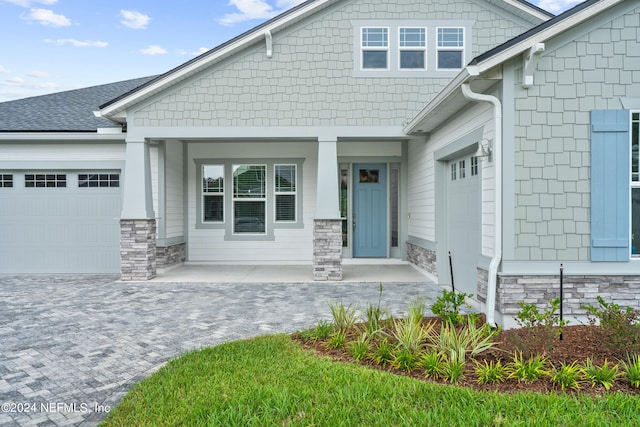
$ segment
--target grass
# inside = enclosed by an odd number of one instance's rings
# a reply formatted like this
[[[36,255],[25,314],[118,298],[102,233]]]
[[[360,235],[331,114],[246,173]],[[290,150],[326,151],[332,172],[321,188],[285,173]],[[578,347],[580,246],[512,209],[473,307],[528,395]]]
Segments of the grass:
[[[633,425],[640,417],[640,398],[619,393],[609,393],[600,398],[566,395],[523,393],[508,395],[478,392],[469,389],[439,385],[347,363],[338,363],[304,350],[287,335],[274,335],[229,343],[185,354],[169,363],[149,378],[136,385],[105,420],[104,426],[176,426],[180,425],[239,426],[343,426],[360,425],[377,426],[400,425],[539,426],[546,425],[590,426]]]

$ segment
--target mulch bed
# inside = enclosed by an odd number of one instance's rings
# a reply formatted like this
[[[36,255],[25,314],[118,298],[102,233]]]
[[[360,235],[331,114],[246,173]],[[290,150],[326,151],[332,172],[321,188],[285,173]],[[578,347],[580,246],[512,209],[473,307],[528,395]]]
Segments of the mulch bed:
[[[505,382],[483,385],[478,384],[474,360],[481,361],[501,360],[502,365],[509,363],[518,345],[528,338],[526,328],[501,331],[496,340],[499,344],[493,349],[485,352],[474,358],[467,358],[464,378],[455,385],[486,391],[495,391],[503,393],[526,392],[555,393],[580,393],[586,395],[596,396],[617,391],[640,396],[640,390],[632,387],[622,376],[616,380],[614,386],[608,391],[601,386],[592,387],[589,383],[583,384],[579,391],[569,390],[562,391],[551,383],[548,378],[527,382],[509,378]],[[552,348],[541,349],[540,353],[544,353],[548,361],[558,367],[562,362],[569,363],[576,361],[581,365],[590,357],[594,364],[599,366],[607,359],[611,365],[626,359],[624,354],[617,354],[607,349],[598,334],[600,327],[591,325],[564,326],[562,340],[556,339],[552,344]],[[355,361],[346,350],[329,349],[322,341],[304,341],[299,334],[295,333],[293,339],[301,342],[304,348],[314,350],[319,354],[328,356],[337,361],[356,363],[395,374],[443,384],[450,384],[444,380],[426,379],[418,367],[411,372],[395,369],[390,366],[380,366],[369,360]],[[347,335],[347,342],[355,339],[361,333],[357,330]],[[440,330],[439,319],[425,319],[425,321],[436,321],[436,330]]]

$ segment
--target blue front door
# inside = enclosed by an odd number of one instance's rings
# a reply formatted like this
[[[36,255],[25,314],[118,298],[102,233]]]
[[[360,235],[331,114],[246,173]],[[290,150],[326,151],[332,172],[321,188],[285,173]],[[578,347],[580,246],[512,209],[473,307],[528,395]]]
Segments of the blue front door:
[[[387,257],[387,176],[386,164],[354,164],[353,207],[353,257]]]

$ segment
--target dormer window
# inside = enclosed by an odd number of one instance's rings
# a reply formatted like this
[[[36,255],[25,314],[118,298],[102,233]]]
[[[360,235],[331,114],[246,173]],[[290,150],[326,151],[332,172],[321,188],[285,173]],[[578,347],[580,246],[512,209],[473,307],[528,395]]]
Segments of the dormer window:
[[[404,19],[388,20],[378,19],[374,20],[351,20],[353,32],[353,76],[368,78],[413,78],[418,77],[441,78],[452,78],[472,59],[473,43],[472,37],[474,21],[466,20],[436,20]]]
[[[399,28],[399,69],[426,69],[426,28]]]
[[[437,28],[437,69],[460,69],[463,67],[464,47],[464,28],[460,27],[456,27],[452,28]]]
[[[389,28],[364,27],[362,30],[361,44],[362,52],[362,69],[368,69],[383,70],[388,68],[389,36]]]

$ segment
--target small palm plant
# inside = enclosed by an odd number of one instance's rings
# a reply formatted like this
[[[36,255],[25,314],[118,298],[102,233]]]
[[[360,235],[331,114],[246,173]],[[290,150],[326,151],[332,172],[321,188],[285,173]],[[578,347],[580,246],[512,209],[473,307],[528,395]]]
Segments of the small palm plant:
[[[507,365],[509,372],[508,377],[517,379],[519,381],[534,381],[549,374],[547,367],[547,361],[545,357],[541,355],[535,355],[526,360],[525,361],[521,352],[516,351],[511,362]]]
[[[582,376],[582,370],[576,361],[575,361],[570,364],[564,363],[563,361],[559,367],[552,366],[550,377],[550,381],[557,386],[560,386],[562,391],[569,389],[579,390],[583,381]]]
[[[601,366],[594,365],[592,359],[588,358],[583,369],[584,376],[591,382],[592,386],[598,385],[603,386],[606,390],[610,390],[616,380],[621,374],[621,373],[617,364],[611,366],[606,358]]]
[[[478,379],[477,380],[479,384],[490,384],[500,382],[504,382],[508,375],[508,371],[506,366],[502,365],[500,360],[496,361],[497,362],[492,361],[488,363],[485,359],[484,364],[482,364],[476,361],[476,366],[475,371]]]
[[[627,380],[628,380],[632,387],[636,388],[640,388],[640,355],[636,355],[634,359],[631,356],[627,355],[627,361],[623,363],[623,367],[625,372],[625,376]]]
[[[426,378],[435,379],[433,380],[443,377],[445,372],[445,366],[446,358],[444,353],[433,350],[424,353],[419,363],[424,373]]]

